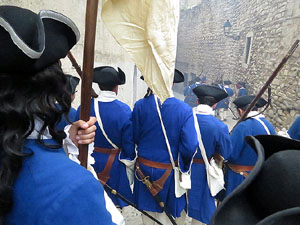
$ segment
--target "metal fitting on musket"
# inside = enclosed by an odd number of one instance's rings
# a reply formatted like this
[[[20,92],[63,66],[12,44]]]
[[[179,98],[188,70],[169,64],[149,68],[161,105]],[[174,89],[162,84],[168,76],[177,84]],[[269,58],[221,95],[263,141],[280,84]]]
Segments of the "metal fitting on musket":
[[[113,195],[117,195],[117,191],[114,189],[112,189],[111,192]]]

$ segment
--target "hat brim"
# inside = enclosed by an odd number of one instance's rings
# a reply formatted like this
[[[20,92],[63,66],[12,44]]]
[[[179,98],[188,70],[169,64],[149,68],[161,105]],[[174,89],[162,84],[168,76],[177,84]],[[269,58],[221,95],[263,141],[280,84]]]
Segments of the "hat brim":
[[[110,66],[100,66],[102,67],[97,67],[92,71],[94,71],[93,82],[94,82],[103,87],[109,87],[111,88],[118,85],[122,85],[125,84],[126,80],[126,77],[124,72],[118,67],[118,71],[114,68]]]
[[[43,22],[45,29],[45,49],[42,55],[36,62],[34,65],[34,70],[39,71],[48,66],[56,62],[60,59],[65,57],[69,51],[79,40],[80,36],[80,32],[74,22],[67,17],[59,13],[53,11],[47,10],[42,10],[39,14]]]
[[[242,108],[250,104],[256,96],[252,95],[247,95],[243,96],[236,98],[233,102],[236,106],[238,108]],[[266,105],[268,102],[262,98],[259,98],[255,105],[258,108],[260,108]]]
[[[184,77],[183,73],[176,69],[175,70],[173,83],[180,83],[184,82]]]
[[[201,85],[197,87],[196,87],[192,90],[195,95],[199,98],[207,96],[213,97],[216,101],[214,102],[216,103],[228,97],[228,94],[222,89],[218,87],[209,85]]]
[[[248,136],[245,139],[250,146],[255,149],[258,155],[258,159],[253,170],[245,180],[225,199],[217,209],[211,221],[210,225],[229,225],[233,224],[254,225],[286,225],[286,223],[282,223],[286,219],[292,222],[299,218],[300,208],[293,208],[281,210],[270,214],[266,212],[262,212],[263,208],[258,210],[261,206],[256,195],[253,196],[253,191],[257,191],[261,193],[258,188],[263,189],[263,187],[256,187],[262,177],[264,165],[265,157],[265,152],[264,147],[265,145],[268,152],[268,157],[276,153],[295,148],[299,148],[299,144],[290,139],[274,135],[269,135],[271,138],[266,135],[260,135],[258,138],[262,140],[262,144],[256,137]],[[275,142],[284,148],[275,147],[275,150],[270,151],[270,149],[277,145],[273,145],[266,144],[268,141]],[[274,221],[274,224],[269,222]],[[291,144],[288,144],[289,140]],[[289,151],[290,154],[293,151]],[[295,224],[294,222],[289,224]]]
[[[255,137],[260,143],[263,146],[265,155],[265,159],[269,158],[272,155],[280,151],[291,149],[300,150],[300,141],[277,135],[256,135]],[[245,137],[246,142],[254,149],[256,150],[256,146],[255,148],[254,143],[250,137]]]
[[[255,210],[254,210],[256,206],[249,202],[246,195],[244,193],[249,185],[250,185],[257,176],[261,170],[264,162],[264,151],[262,146],[257,139],[249,135],[248,140],[257,150],[258,159],[253,169],[247,178],[227,197],[224,200],[215,212],[211,220],[210,225],[229,225],[236,224],[251,225],[255,224],[260,221],[259,215],[256,214]]]
[[[67,17],[59,13],[48,10],[43,10],[38,14],[26,9],[13,6],[1,6],[0,13],[0,31],[1,41],[0,46],[1,50],[0,57],[0,72],[37,72],[56,62],[61,58],[64,58],[69,50],[77,43],[80,37],[79,31],[75,24]]]
[[[295,225],[299,224],[300,218],[300,207],[294,207],[296,208],[285,209],[287,210],[280,211],[271,215],[267,217],[263,220],[256,224],[257,225]]]

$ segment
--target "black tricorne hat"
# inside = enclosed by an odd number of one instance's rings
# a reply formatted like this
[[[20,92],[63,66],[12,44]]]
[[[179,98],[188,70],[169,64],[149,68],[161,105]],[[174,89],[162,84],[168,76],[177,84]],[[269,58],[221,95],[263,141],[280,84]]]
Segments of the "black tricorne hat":
[[[248,136],[245,140],[257,151],[258,159],[254,168],[247,178],[225,199],[217,209],[211,221],[210,225],[230,225],[234,224],[253,225],[298,225],[300,217],[300,178],[299,174],[300,166],[299,162],[300,158],[300,142],[292,139],[274,135],[261,135],[256,137]]]
[[[173,83],[179,83],[184,82],[184,77],[183,73],[176,69],[175,68],[174,74]],[[140,76],[140,79],[144,80],[144,77],[142,76]]]
[[[252,102],[252,101],[255,97],[256,96],[245,95],[247,96],[242,96],[235,99],[233,102],[236,106],[238,108],[242,108],[246,106]],[[262,98],[259,98],[259,99],[256,104],[255,106],[258,108],[260,108],[266,105],[267,103],[267,101]]]
[[[236,84],[242,85],[240,86],[245,87],[246,85],[246,83],[244,82],[239,82]]]
[[[229,80],[228,80],[224,81],[224,83],[225,85],[229,85],[233,83]]]
[[[61,58],[64,58],[70,49],[78,42],[80,35],[79,31],[75,24],[67,17],[59,13],[48,10],[42,10],[37,14],[27,9],[14,6],[0,6],[0,72],[15,73],[19,72],[24,73],[34,73],[42,70],[48,66],[56,62]]]
[[[67,74],[66,75],[67,83],[66,85],[67,91],[71,93],[71,94],[75,94],[75,92],[76,88],[80,81],[81,80],[77,77]]]
[[[99,86],[108,87],[112,87],[125,84],[126,80],[125,74],[118,66],[118,71],[113,68],[114,67],[108,66],[100,66],[102,67],[98,67],[94,68],[94,75],[93,82],[97,83]]]
[[[228,95],[224,90],[220,88],[215,86],[205,85],[201,85],[199,86],[194,88],[193,91],[197,97],[197,98],[209,96],[214,98],[216,101],[216,103],[227,97],[228,97]]]
[[[184,82],[184,77],[183,73],[176,69],[175,70],[173,83],[179,83]]]

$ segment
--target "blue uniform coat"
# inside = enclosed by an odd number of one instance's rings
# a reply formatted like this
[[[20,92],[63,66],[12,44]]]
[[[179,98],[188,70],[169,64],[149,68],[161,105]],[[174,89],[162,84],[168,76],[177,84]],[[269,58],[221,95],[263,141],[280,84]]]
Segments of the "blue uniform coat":
[[[29,153],[33,152],[33,156],[26,157],[23,161],[22,169],[14,185],[13,196],[14,203],[13,208],[9,215],[5,219],[5,224],[10,225],[74,225],[100,225],[109,225],[113,224],[110,213],[106,210],[103,189],[100,183],[94,178],[92,174],[81,166],[69,159],[62,148],[50,150],[44,146],[40,145],[36,140],[31,139],[26,141],[24,145],[24,152]],[[53,140],[49,139],[44,141],[47,144],[56,144]]]
[[[244,121],[238,124],[235,128],[231,134],[232,152],[228,160],[229,163],[240,165],[250,166],[254,166],[257,160],[257,155],[255,151],[245,142],[244,138],[247,136],[263,135],[267,133],[262,124],[253,118],[249,118]],[[241,175],[234,172],[228,168],[225,175],[226,191],[226,196],[232,192],[245,178]],[[273,125],[262,116],[258,116],[261,120],[267,127],[271,135],[272,134],[276,134]],[[258,112],[249,112],[253,114]]]
[[[209,108],[212,110],[208,105],[199,105],[196,110],[197,110],[197,117],[201,134],[207,157],[210,158],[215,152],[221,155],[226,159],[227,159],[231,152],[231,145],[229,133],[227,125],[222,122],[216,118],[212,115],[208,114],[206,109]],[[203,223],[208,224],[213,214],[216,209],[215,202],[215,198],[211,196],[211,194],[207,182],[207,178],[206,173],[205,164],[192,163],[192,168],[191,174],[192,178],[192,187],[189,193],[188,215],[193,218]],[[202,159],[201,152],[198,148],[195,158],[199,158]]]
[[[128,105],[116,99],[115,100],[107,102],[98,101],[101,120],[105,131],[110,140],[121,149],[120,158],[122,159],[133,160],[135,157],[135,153],[133,139],[131,116],[131,110]],[[111,187],[118,191],[119,193],[132,202],[134,202],[133,196],[126,173],[126,166],[118,159],[120,155],[117,155],[113,163],[110,173],[110,178],[107,183]],[[106,164],[109,155],[107,154],[97,152],[93,152],[92,156],[95,158],[95,164],[91,165],[94,167],[96,173],[102,172]],[[94,144],[95,147],[99,147],[112,149],[114,147],[111,146],[103,135],[98,123],[96,123],[97,129]],[[109,197],[111,198],[115,205],[122,207],[127,206],[127,204],[112,194],[108,193]],[[91,116],[95,116],[94,105],[94,100],[91,101]],[[79,118],[80,108],[77,111],[77,118]]]
[[[288,131],[288,135],[289,134],[291,138],[295,139],[300,140],[300,116],[298,116]]]
[[[70,110],[68,114],[68,117],[69,121],[68,122],[67,118],[63,115],[61,119],[56,126],[56,129],[59,130],[64,130],[65,127],[71,123],[75,122],[76,120],[76,109],[72,108],[70,108]]]
[[[233,96],[234,93],[232,89],[228,87],[218,86],[222,89],[224,89],[228,95],[228,97],[218,102],[215,108],[216,109],[225,108],[223,109],[228,109],[229,107],[229,98],[230,97]]]
[[[196,150],[198,144],[194,124],[192,109],[186,104],[175,98],[168,98],[161,106],[162,119],[166,130],[174,161],[178,160],[181,171],[186,172],[190,170],[191,162]],[[138,156],[152,161],[164,163],[170,163],[170,159],[157,110],[155,103],[154,96],[150,95],[149,97],[139,100],[135,105],[132,116],[134,131],[134,141],[138,146],[137,150]],[[171,174],[166,181],[163,188],[159,193],[160,197],[165,204],[169,212],[175,217],[179,217],[181,212],[186,207],[186,199],[185,194],[179,198],[175,197],[174,177],[172,169]],[[141,209],[156,212],[163,212],[153,198],[144,184],[135,178],[134,193],[137,205]],[[140,164],[141,169],[146,176],[150,176],[152,181],[160,178],[166,170],[162,169],[157,169]]]
[[[239,89],[238,93],[238,97],[239,97],[243,96],[248,95],[248,89],[247,89],[243,87]]]

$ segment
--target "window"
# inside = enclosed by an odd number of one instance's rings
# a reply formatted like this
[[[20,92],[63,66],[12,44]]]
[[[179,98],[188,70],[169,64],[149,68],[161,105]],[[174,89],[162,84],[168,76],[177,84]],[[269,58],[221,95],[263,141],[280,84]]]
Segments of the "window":
[[[252,38],[253,37],[247,37],[246,46],[245,61],[246,64],[248,64],[249,58],[250,49]]]
[[[251,51],[253,40],[253,32],[250,32],[246,35],[245,46],[243,57],[243,64],[246,68],[250,62],[251,56]]]

